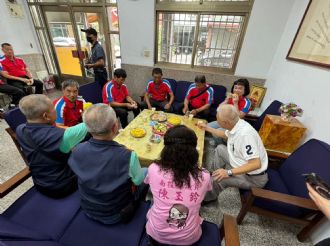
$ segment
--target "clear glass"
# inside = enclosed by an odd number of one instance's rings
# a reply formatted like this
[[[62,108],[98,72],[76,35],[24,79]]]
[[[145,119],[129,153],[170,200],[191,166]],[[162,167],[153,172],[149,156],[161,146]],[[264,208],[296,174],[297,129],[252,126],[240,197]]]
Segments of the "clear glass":
[[[74,38],[73,26],[71,22],[70,16],[68,12],[53,12],[45,12],[51,36],[51,41],[55,47],[55,50],[60,69],[62,74],[77,76],[82,76],[81,66],[77,55],[77,47],[75,37]]]
[[[119,26],[118,11],[117,7],[107,7],[108,19],[109,23],[110,31],[119,31]]]
[[[110,35],[111,45],[111,49],[112,53],[111,53],[113,65],[113,69],[120,68],[121,68],[121,58],[120,43],[120,39],[119,34],[112,34]]]
[[[218,15],[201,15],[200,21],[198,38],[197,45],[197,50],[195,58],[195,65],[200,66],[215,67],[228,68],[232,68],[233,63],[237,49],[238,41],[240,37],[243,24],[244,20],[244,16]]]
[[[46,31],[42,29],[37,29],[36,31],[39,39],[39,43],[43,52],[47,67],[50,74],[57,74],[56,66],[53,59],[52,54],[50,49],[51,45],[46,37]]]
[[[168,62],[180,64],[192,64],[192,54],[194,37],[197,23],[197,14],[183,13],[158,13],[158,61],[163,62]]]

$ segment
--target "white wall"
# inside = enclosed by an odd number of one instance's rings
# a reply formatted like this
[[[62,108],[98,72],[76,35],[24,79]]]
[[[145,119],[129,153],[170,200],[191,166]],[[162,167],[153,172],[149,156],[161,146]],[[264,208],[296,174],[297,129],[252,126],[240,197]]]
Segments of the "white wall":
[[[153,66],[154,62],[154,50],[155,28],[155,17],[154,19],[155,10],[154,1],[150,0],[140,0],[136,1],[130,0],[118,0],[118,7],[120,30],[121,53],[122,57],[122,63],[127,64],[143,65],[148,66]],[[145,58],[144,54],[144,50],[150,51],[150,56]]]
[[[27,4],[25,0],[16,0],[22,7],[24,11],[24,18],[23,19],[11,17],[9,11],[10,11],[6,4],[6,1],[2,0],[0,2],[0,29],[1,27],[0,43],[8,42],[12,44],[16,55],[20,55],[29,54],[41,53],[39,46],[30,14],[29,15]]]
[[[291,101],[296,103],[302,107],[305,111],[301,121],[308,129],[306,140],[312,138],[316,138],[324,141],[330,144],[330,132],[329,128],[330,116],[330,110],[328,110],[330,85],[330,73],[329,69],[324,69],[317,67],[300,63],[289,61],[285,58],[289,49],[309,1],[310,0],[296,0],[294,4],[277,50],[266,81],[267,93],[262,106],[266,107],[272,100],[276,99],[286,103]],[[326,222],[313,235],[311,240],[315,243],[322,239],[330,236],[330,222]]]
[[[244,39],[236,69],[235,75],[260,78],[266,78],[280,39],[283,32],[293,4],[295,0],[255,0]]]
[[[269,70],[275,52],[293,4],[294,0],[255,0],[244,41],[239,58],[235,75],[261,78],[265,78]],[[130,0],[119,0],[118,5],[121,41],[122,63],[127,64],[154,66],[154,48],[155,30],[154,1],[148,0],[140,0],[136,1]],[[150,57],[143,57],[143,50],[150,50]]]

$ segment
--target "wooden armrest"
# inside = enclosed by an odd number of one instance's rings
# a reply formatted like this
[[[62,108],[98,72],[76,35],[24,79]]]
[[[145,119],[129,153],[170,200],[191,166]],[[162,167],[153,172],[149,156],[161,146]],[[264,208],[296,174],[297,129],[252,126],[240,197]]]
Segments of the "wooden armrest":
[[[4,183],[0,184],[0,198],[2,198],[30,177],[31,174],[28,167],[25,167],[25,168],[6,181]]]
[[[228,246],[238,246],[240,245],[239,236],[236,219],[232,216],[225,214],[224,213],[223,223],[223,227],[224,227],[223,231],[224,233],[225,245]]]
[[[319,210],[317,206],[315,204],[311,199],[303,198],[291,195],[281,193],[263,189],[254,187],[251,190],[253,196],[266,199],[285,203],[297,206],[308,209],[315,210]]]
[[[267,153],[268,156],[270,157],[274,157],[278,158],[287,159],[290,155],[292,153],[282,152],[281,152],[273,150],[266,149]]]

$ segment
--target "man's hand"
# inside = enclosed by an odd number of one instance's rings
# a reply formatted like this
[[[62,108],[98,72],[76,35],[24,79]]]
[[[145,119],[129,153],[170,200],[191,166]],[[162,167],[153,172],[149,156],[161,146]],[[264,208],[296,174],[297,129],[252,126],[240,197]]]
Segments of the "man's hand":
[[[232,94],[232,99],[234,104],[238,104],[239,98],[240,97],[236,94]]]
[[[168,102],[164,107],[164,109],[168,110],[168,108],[169,110],[171,106]]]
[[[30,78],[29,81],[28,85],[32,85],[34,82],[33,78]]]
[[[188,107],[184,107],[182,111],[184,115],[185,113],[186,115],[186,113],[188,109]]]
[[[212,176],[215,180],[219,182],[220,181],[224,179],[229,177],[227,171],[227,170],[221,168],[216,170],[212,173]]]
[[[323,212],[326,217],[330,220],[330,200],[327,199],[323,197],[318,193],[307,183],[307,187],[309,192],[309,195],[311,198],[315,203],[319,209]]]
[[[130,103],[127,103],[125,104],[128,109],[133,109],[134,107],[134,105]]]
[[[28,85],[31,83],[30,79],[22,78],[21,81]]]
[[[201,129],[201,130],[205,130],[207,126],[207,124],[203,123],[205,122],[200,121],[197,123],[197,127]]]
[[[89,69],[93,67],[95,65],[93,64],[85,64],[85,68]]]
[[[195,116],[196,116],[198,112],[197,111],[196,109],[193,109],[190,113],[194,115]]]

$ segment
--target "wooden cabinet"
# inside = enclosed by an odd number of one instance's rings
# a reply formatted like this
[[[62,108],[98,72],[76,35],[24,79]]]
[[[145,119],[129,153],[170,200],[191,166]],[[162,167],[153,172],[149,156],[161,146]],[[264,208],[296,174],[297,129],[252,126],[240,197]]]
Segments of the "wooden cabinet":
[[[263,142],[266,149],[283,152],[291,153],[297,148],[303,137],[306,131],[305,126],[301,124],[295,117],[292,121],[288,122],[283,121],[280,116],[268,115],[267,114],[259,131],[259,134]]]

